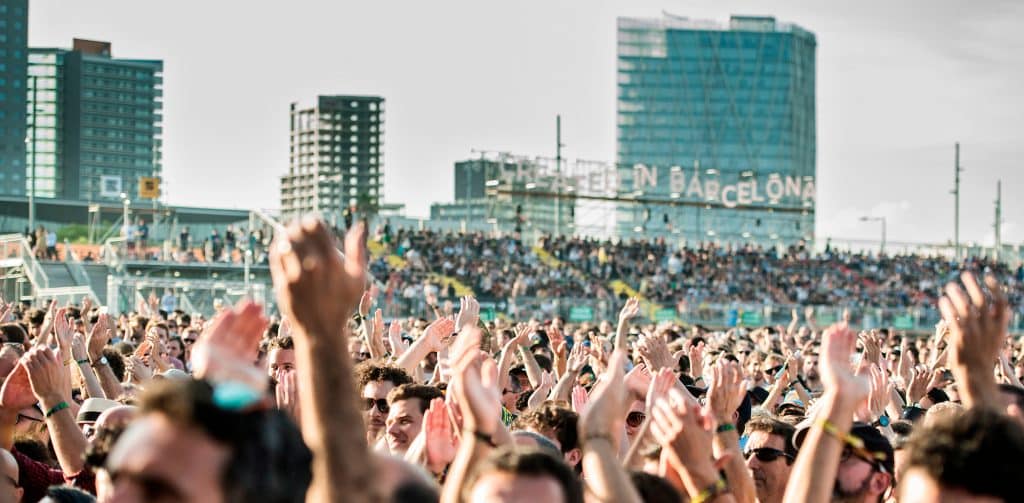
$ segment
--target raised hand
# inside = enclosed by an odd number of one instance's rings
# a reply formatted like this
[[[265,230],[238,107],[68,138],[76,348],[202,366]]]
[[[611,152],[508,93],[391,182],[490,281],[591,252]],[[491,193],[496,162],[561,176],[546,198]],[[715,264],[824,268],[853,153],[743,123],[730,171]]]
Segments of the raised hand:
[[[746,392],[746,385],[742,377],[742,373],[737,363],[725,360],[721,360],[712,367],[712,380],[707,391],[707,410],[718,424],[734,423],[733,415],[742,402]]]
[[[287,413],[297,423],[300,419],[300,400],[298,378],[296,370],[292,369],[279,371],[276,376],[277,382],[275,389],[275,395],[277,408]]]
[[[906,389],[907,402],[910,404],[918,404],[926,394],[928,390],[928,386],[935,372],[925,365],[919,365],[919,366],[911,368],[909,372],[911,377]]]
[[[110,339],[112,329],[110,326],[110,319],[108,314],[104,313],[99,316],[97,322],[92,328],[86,342],[90,360],[94,362],[98,360],[102,357],[102,351]]]
[[[462,414],[463,429],[467,431],[476,431],[492,436],[496,433],[500,421],[501,401],[501,391],[498,387],[497,367],[493,359],[479,349],[481,333],[478,329],[472,327],[461,332],[451,350],[454,371],[453,382]]]
[[[401,338],[401,324],[397,320],[390,323],[388,334],[388,341],[391,347],[391,355],[396,358],[402,355],[408,349],[409,345]]]
[[[126,374],[131,376],[131,380],[140,383],[145,383],[152,379],[155,371],[149,366],[145,362],[141,357],[133,355],[126,360]]]
[[[702,341],[695,345],[691,345],[688,350],[688,356],[690,364],[690,374],[695,380],[703,375],[703,358],[705,343]]]
[[[21,361],[27,372],[28,378],[33,394],[47,411],[63,401],[70,398],[70,380],[63,366],[51,349],[45,346],[31,349],[23,356]]]
[[[453,461],[456,455],[458,444],[449,415],[449,409],[443,398],[436,398],[431,401],[428,410],[424,413],[423,422],[423,434],[425,438],[425,451],[427,462],[427,467],[435,474],[442,473],[445,467]]]
[[[656,400],[651,416],[651,431],[672,466],[678,472],[692,499],[705,488],[720,478],[712,459],[713,445],[712,419],[702,412],[700,405],[677,390],[669,390],[669,398]]]
[[[302,336],[341,338],[345,324],[353,311],[358,307],[366,289],[366,230],[363,224],[358,224],[346,235],[344,247],[346,254],[344,261],[335,248],[331,234],[321,221],[307,218],[299,225],[290,225],[286,235],[279,235],[272,249],[270,265],[280,307],[295,325],[302,327]]]
[[[645,407],[649,413],[658,399],[667,399],[669,391],[673,388],[678,381],[672,370],[668,369],[661,369],[653,374],[650,383],[645,399]]]
[[[834,393],[848,397],[853,401],[858,403],[862,400],[867,398],[870,391],[870,386],[866,377],[855,375],[850,365],[850,357],[855,352],[856,334],[844,323],[830,326],[823,335],[820,357],[820,377],[826,393]]]
[[[32,405],[38,401],[33,393],[26,368],[23,361],[19,362],[4,381],[2,389],[0,389],[0,407],[14,413]]]
[[[421,337],[425,337],[432,352],[440,351],[446,347],[447,343],[455,332],[456,323],[448,318],[441,318],[428,325]]]
[[[370,291],[368,290],[362,294],[359,305],[358,312],[361,317],[366,318],[369,314],[373,304],[373,298]]]
[[[71,345],[71,357],[77,362],[88,359],[88,353],[86,347],[85,337],[81,334],[77,333],[73,335]]]
[[[653,372],[663,368],[675,369],[678,365],[678,361],[674,361],[666,343],[661,337],[655,336],[642,336],[638,343],[637,347],[641,356]]]
[[[528,408],[533,409],[540,406],[548,397],[554,385],[555,381],[552,372],[543,371],[541,375],[540,383],[538,385],[533,391],[528,401]]]
[[[858,339],[864,349],[863,356],[863,360],[866,360],[868,363],[875,364],[879,362],[881,358],[881,341],[879,336],[877,330],[872,330],[870,333],[866,332],[862,332],[858,335]]]
[[[630,297],[620,311],[618,318],[619,322],[622,323],[627,322],[638,315],[640,311],[639,299],[635,297]]]
[[[71,358],[71,342],[74,331],[69,322],[67,316],[67,311],[64,307],[57,311],[53,324],[54,330],[60,352],[60,358],[66,362]]]
[[[456,330],[461,332],[464,328],[476,325],[479,319],[479,304],[473,296],[465,296],[460,301],[460,310],[457,316],[456,325]]]
[[[624,384],[629,394],[629,398],[640,400],[644,399],[650,386],[652,375],[650,370],[643,362],[634,366],[624,377]]]
[[[628,407],[626,387],[624,381],[624,367],[626,356],[622,350],[617,350],[612,353],[607,368],[601,377],[601,381],[591,397],[585,411],[580,418],[579,426],[582,438],[600,437],[609,438],[614,447],[625,427],[625,418]]]
[[[960,275],[967,292],[952,282],[946,286],[946,296],[940,299],[939,307],[950,330],[950,340],[947,348],[952,369],[962,387],[963,401],[968,406],[987,406],[998,407],[1000,403],[994,376],[993,369],[1006,338],[1010,312],[1007,299],[995,278],[990,275],[985,277],[988,295],[969,271]]]
[[[244,301],[232,309],[224,309],[204,330],[193,347],[191,360],[196,377],[219,382],[236,380],[251,386],[256,390],[266,389],[266,377],[255,365],[259,348],[259,342],[268,323],[260,306],[250,301]]]
[[[571,395],[571,405],[573,410],[578,414],[582,415],[586,410],[589,400],[589,395],[584,387],[577,385],[573,387]]]

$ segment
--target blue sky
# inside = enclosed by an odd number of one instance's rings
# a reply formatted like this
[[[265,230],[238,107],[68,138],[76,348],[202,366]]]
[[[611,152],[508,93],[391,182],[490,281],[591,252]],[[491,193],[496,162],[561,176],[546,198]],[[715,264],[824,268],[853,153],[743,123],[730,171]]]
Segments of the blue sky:
[[[814,31],[818,42],[818,236],[855,239],[876,239],[878,225],[858,221],[861,215],[886,216],[890,241],[941,242],[952,239],[953,142],[961,141],[963,174],[961,235],[964,240],[991,241],[996,179],[1004,180],[1004,242],[1024,241],[1024,223],[1019,194],[1024,193],[1024,130],[1019,123],[1024,114],[1024,33],[1015,23],[1024,18],[1024,4],[1016,2],[887,1],[835,2],[807,1],[668,1],[525,0],[517,2],[443,1],[334,1],[244,2],[239,0],[154,2],[123,0],[32,0],[29,40],[34,46],[69,46],[72,36],[112,41],[115,57],[159,58],[165,61],[165,183],[168,200],[176,204],[277,208],[279,176],[287,170],[288,104],[322,94],[382,94],[387,100],[385,144],[385,199],[407,204],[411,215],[426,215],[430,202],[452,200],[452,162],[469,156],[472,149],[502,150],[535,155],[554,155],[554,115],[562,114],[566,157],[612,160],[615,153],[615,20],[617,16],[659,16],[662,10],[693,18],[725,20],[732,14],[771,15]]]

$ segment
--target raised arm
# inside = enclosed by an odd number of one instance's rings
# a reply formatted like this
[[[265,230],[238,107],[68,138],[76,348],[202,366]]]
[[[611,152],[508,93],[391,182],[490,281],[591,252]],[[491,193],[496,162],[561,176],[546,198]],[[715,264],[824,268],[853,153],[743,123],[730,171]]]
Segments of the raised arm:
[[[72,401],[70,394],[70,377],[51,349],[45,346],[34,348],[24,355],[22,361],[28,373],[29,381],[34,395],[38,400],[45,413],[52,444],[62,471],[68,476],[74,475],[81,471],[84,465],[84,454],[86,446],[86,439],[76,423],[73,410],[69,405]]]
[[[440,351],[444,345],[443,341],[448,339],[454,333],[455,323],[451,319],[443,318],[432,322],[425,330],[422,336],[415,340],[409,348],[396,360],[396,365],[405,369],[408,373],[412,374],[418,366],[430,353]]]
[[[356,406],[354,393],[355,387],[351,361],[347,351],[347,342],[350,336],[346,321],[358,306],[366,284],[366,228],[360,223],[348,232],[344,242],[345,258],[341,258],[333,244],[333,238],[322,222],[309,218],[289,226],[286,235],[279,235],[272,248],[271,270],[280,308],[293,322],[301,408],[302,435],[313,454],[313,480],[307,494],[307,502],[361,502],[374,500],[373,467],[366,444],[361,415]]]
[[[941,299],[939,306],[950,332],[949,348],[951,369],[958,383],[963,402],[968,407],[982,407],[1001,408],[1001,401],[993,370],[1006,339],[1006,330],[1010,314],[1007,299],[996,279],[991,275],[984,277],[989,296],[987,296],[972,273],[966,272],[960,276],[967,292],[954,283],[946,285],[946,296]]]
[[[707,393],[707,401],[706,408],[714,422],[715,432],[713,447],[716,459],[726,459],[724,470],[732,492],[738,502],[753,503],[756,498],[754,483],[739,447],[740,443],[736,422],[737,411],[746,393],[746,387],[738,364],[721,360],[712,368],[713,378]]]
[[[630,297],[620,311],[618,321],[615,344],[615,349],[627,350],[626,341],[629,329],[629,321],[638,315],[640,310],[639,301],[636,297]]]
[[[628,409],[627,394],[624,378],[625,352],[617,349],[612,355],[603,377],[605,383],[593,395],[579,422],[579,437],[583,452],[583,468],[586,475],[587,491],[600,501],[631,502],[641,502],[640,497],[626,472],[621,465],[618,456],[619,448],[618,443],[622,436],[626,413]]]
[[[102,314],[92,329],[87,340],[88,360],[97,377],[106,397],[112,399],[117,399],[123,392],[123,388],[110,367],[102,353],[111,335],[110,320],[108,314]]]
[[[820,357],[820,372],[825,394],[820,398],[821,405],[794,464],[784,498],[785,503],[823,503],[830,500],[844,446],[844,439],[851,430],[855,410],[868,396],[870,390],[867,378],[855,375],[850,366],[850,357],[855,352],[856,334],[844,324],[829,327],[823,335]]]

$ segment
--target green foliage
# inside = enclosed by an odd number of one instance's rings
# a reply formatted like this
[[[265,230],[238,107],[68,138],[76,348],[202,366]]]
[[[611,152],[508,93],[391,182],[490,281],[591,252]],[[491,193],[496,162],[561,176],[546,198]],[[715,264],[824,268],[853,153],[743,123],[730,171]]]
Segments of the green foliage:
[[[62,243],[66,240],[72,243],[79,244],[84,244],[88,242],[88,226],[81,224],[71,224],[61,227],[57,232],[58,242]]]

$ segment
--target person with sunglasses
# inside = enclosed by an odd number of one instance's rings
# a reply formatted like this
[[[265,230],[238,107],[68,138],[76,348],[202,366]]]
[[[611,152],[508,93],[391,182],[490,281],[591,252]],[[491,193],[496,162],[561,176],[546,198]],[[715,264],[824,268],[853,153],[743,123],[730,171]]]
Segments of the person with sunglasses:
[[[390,408],[387,401],[388,394],[397,387],[404,384],[412,383],[413,379],[401,368],[382,364],[376,361],[367,361],[355,366],[356,388],[360,392],[359,399],[360,408],[363,412],[363,417],[366,428],[366,438],[369,445],[373,446],[383,439],[388,415]]]
[[[796,449],[791,443],[795,428],[788,424],[767,416],[755,416],[745,426],[746,441],[744,455],[747,466],[754,480],[758,503],[778,503],[782,501],[789,478],[793,462],[796,457]]]

